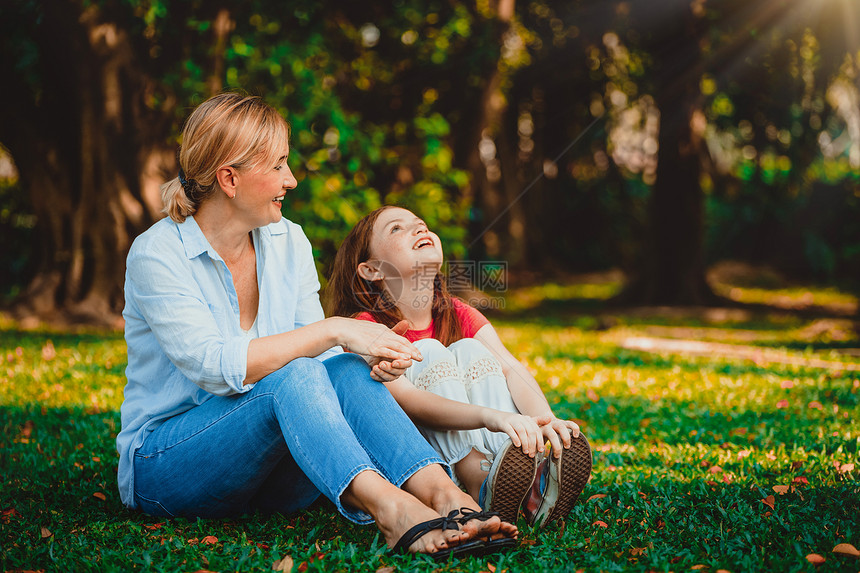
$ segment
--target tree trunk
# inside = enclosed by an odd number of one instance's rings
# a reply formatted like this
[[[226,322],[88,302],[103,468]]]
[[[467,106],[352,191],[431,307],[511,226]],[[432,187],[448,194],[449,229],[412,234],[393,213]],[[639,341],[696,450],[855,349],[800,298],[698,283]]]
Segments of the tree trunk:
[[[12,305],[12,313],[26,325],[45,321],[58,324],[87,323],[119,327],[124,303],[123,288],[127,252],[134,238],[163,215],[159,185],[176,174],[175,148],[168,138],[175,129],[176,95],[154,79],[170,73],[187,73],[180,63],[157,53],[188,54],[193,39],[182,31],[193,7],[180,2],[172,13],[176,29],[167,30],[155,41],[135,36],[122,26],[140,25],[133,12],[114,5],[66,0],[55,2],[47,10],[26,1],[10,2],[0,10],[0,21],[14,22],[0,28],[0,69],[10,101],[0,108],[0,138],[15,159],[22,189],[29,193],[37,219],[36,272],[25,291]],[[212,19],[212,42],[207,51],[211,70],[206,83],[212,93],[221,89],[227,38],[234,24],[228,11],[211,2],[198,17]],[[16,60],[30,56],[36,63],[21,67]]]
[[[705,279],[704,246],[704,195],[700,182],[703,155],[708,151],[703,137],[707,121],[702,109],[699,82],[702,70],[698,68],[700,57],[700,40],[703,34],[701,19],[693,14],[688,0],[680,0],[666,17],[655,54],[659,69],[654,98],[661,115],[658,143],[659,148],[656,181],[652,189],[649,208],[650,244],[645,247],[639,270],[630,280],[619,300],[630,303],[672,305],[700,305],[714,302],[716,298]]]
[[[5,60],[2,65],[7,91],[15,100],[1,110],[3,128],[0,137],[15,158],[22,188],[28,192],[37,218],[36,274],[12,308],[13,314],[27,324],[42,320],[54,323],[93,323],[117,327],[122,309],[125,257],[132,239],[159,217],[160,198],[152,192],[152,158],[164,158],[165,115],[157,119],[140,100],[148,93],[147,79],[135,69],[128,34],[104,18],[95,4],[82,10],[71,2],[59,2],[44,13],[42,22],[33,27],[42,81],[40,97],[34,97],[31,84]],[[141,163],[151,165],[146,171]]]
[[[473,245],[480,241],[483,253],[489,258],[497,258],[505,254],[510,255],[512,251],[510,227],[506,236],[504,222],[514,226],[513,230],[517,232],[515,218],[505,218],[505,210],[508,204],[510,191],[506,192],[502,178],[503,171],[500,162],[509,159],[500,157],[499,139],[504,129],[502,123],[507,104],[502,90],[503,74],[497,62],[490,73],[481,96],[477,119],[470,134],[467,165],[471,175],[471,183],[467,193],[480,208],[482,216],[473,230]],[[506,32],[510,29],[515,7],[515,0],[499,0],[495,3],[497,34],[500,47]],[[506,165],[506,174],[514,171],[516,165]],[[522,211],[516,211],[520,217]]]

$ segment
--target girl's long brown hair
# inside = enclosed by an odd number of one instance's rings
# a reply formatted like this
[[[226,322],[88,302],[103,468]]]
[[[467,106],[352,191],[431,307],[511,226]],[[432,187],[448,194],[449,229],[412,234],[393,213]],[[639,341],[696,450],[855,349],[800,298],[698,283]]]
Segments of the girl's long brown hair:
[[[358,222],[343,241],[336,255],[325,294],[330,315],[352,317],[366,311],[378,322],[390,328],[402,320],[403,316],[391,298],[381,286],[381,281],[371,282],[360,276],[357,271],[359,264],[370,260],[370,243],[374,225],[379,215],[390,206],[386,206],[376,209]],[[462,332],[453,303],[453,298],[447,290],[445,278],[440,270],[434,278],[434,293],[431,314],[434,328],[433,336],[446,346],[462,338]]]

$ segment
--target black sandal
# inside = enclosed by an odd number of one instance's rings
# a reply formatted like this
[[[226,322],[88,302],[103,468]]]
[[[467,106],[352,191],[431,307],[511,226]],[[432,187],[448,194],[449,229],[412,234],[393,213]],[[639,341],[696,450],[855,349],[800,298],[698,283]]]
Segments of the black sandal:
[[[408,549],[415,541],[431,531],[438,530],[444,531],[450,529],[459,530],[457,514],[462,512],[453,509],[447,516],[432,519],[415,525],[403,534],[391,551],[395,553],[410,553]],[[431,553],[420,553],[430,557],[436,561],[446,561],[450,556],[483,555],[484,541],[470,541]]]

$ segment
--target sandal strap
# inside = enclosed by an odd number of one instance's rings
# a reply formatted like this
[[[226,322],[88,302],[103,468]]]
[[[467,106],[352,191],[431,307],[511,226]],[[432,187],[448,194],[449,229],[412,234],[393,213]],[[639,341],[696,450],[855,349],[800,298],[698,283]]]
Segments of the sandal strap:
[[[486,521],[494,517],[500,516],[499,512],[493,511],[477,511],[462,506],[459,510],[451,513],[458,513],[461,515],[455,519],[461,525],[469,521],[476,519],[480,521]]]
[[[458,525],[457,510],[453,510],[448,515],[433,519],[417,524],[404,533],[392,549],[395,552],[405,552],[419,538],[433,530],[440,530],[444,531],[449,529],[458,530]]]

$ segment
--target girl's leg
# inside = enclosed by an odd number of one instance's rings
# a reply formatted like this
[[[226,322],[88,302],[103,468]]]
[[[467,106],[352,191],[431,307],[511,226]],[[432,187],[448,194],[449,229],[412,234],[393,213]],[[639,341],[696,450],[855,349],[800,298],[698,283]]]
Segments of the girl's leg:
[[[376,470],[340,411],[340,405],[322,363],[314,359],[300,358],[261,380],[248,392],[238,395],[213,398],[164,422],[149,435],[135,454],[135,497],[143,510],[152,514],[212,517],[241,514],[267,503],[270,511],[290,511],[306,506],[322,492],[333,501],[344,516],[358,523],[371,522],[370,515],[343,507],[340,498],[352,479],[362,471]],[[288,492],[281,496],[257,495],[271,476]]]
[[[405,375],[415,386],[446,398],[466,403],[471,403],[464,383],[463,374],[455,356],[436,339],[423,339],[414,343],[425,358],[420,362],[414,362]],[[441,431],[420,427],[421,432],[436,451],[440,453],[447,463],[453,466],[477,450],[484,453],[488,453],[481,430]]]
[[[483,506],[499,512],[503,520],[515,521],[522,502],[533,483],[537,470],[538,458],[528,456],[519,448],[514,447],[506,433],[482,429],[481,433],[486,447],[491,453],[487,462],[481,465],[480,470],[486,478],[480,485],[478,499]],[[466,338],[453,343],[449,348],[463,369],[467,392],[471,403],[507,412],[519,413],[512,398],[501,366],[492,353],[479,341],[472,338]]]
[[[450,352],[454,355],[464,374],[465,386],[470,403],[487,407],[506,412],[519,413],[510,394],[504,374],[498,361],[488,348],[479,341],[473,338],[463,338],[449,346]],[[486,449],[495,454],[507,440],[507,435],[502,432],[491,432],[483,428],[481,432]]]

